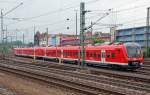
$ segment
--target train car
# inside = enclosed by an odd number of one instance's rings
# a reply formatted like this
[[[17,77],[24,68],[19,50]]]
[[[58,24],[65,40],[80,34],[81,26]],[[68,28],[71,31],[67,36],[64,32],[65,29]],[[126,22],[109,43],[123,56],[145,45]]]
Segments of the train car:
[[[93,46],[85,46],[85,62],[86,64],[95,65],[103,65],[115,68],[121,68],[132,69],[136,69],[141,67],[143,63],[143,56],[141,48],[139,44],[135,43],[125,43],[123,44],[113,44],[109,45]],[[61,59],[66,62],[70,62],[77,63],[79,60],[82,61],[81,56],[81,47],[79,46],[65,46],[63,47],[43,47],[37,48],[39,47],[33,48],[16,48],[14,49],[15,53],[15,55],[24,56],[31,56],[42,57],[44,58],[57,60]]]

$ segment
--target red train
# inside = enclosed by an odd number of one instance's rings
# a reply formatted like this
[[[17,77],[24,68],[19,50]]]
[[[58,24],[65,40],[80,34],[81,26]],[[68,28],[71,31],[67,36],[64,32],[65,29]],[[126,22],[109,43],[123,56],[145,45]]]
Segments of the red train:
[[[125,43],[123,44],[113,44],[109,45],[93,46],[85,46],[85,63],[89,64],[104,65],[110,66],[113,67],[119,67],[129,69],[136,69],[141,67],[144,61],[142,51],[140,45],[139,45],[136,43]],[[64,61],[75,62],[75,64],[78,60],[80,58],[81,61],[81,57],[79,57],[80,54],[80,46],[65,46],[63,47],[44,47],[26,48],[14,48],[14,52],[16,56],[31,57],[36,56],[36,58],[44,58],[56,60],[62,59]]]

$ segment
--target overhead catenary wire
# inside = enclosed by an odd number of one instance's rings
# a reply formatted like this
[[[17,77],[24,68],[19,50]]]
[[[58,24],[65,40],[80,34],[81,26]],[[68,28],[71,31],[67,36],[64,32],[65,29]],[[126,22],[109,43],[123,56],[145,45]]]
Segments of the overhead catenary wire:
[[[45,24],[41,25],[37,25],[37,27],[46,27],[48,25],[56,25],[62,23],[67,23],[63,20],[62,20],[60,21],[59,21],[52,23]],[[146,18],[147,17],[144,17],[140,18],[132,20],[121,22],[119,23],[122,24],[132,23],[136,21],[145,20]],[[31,27],[21,28],[20,30],[32,29],[33,27],[34,26],[29,26]],[[96,15],[88,17],[85,19],[89,19],[95,17]],[[106,25],[106,23],[98,23],[96,24]],[[16,29],[12,29],[10,30],[14,30]],[[80,20],[79,17],[78,20]],[[108,25],[108,24],[107,23],[107,25]]]
[[[149,5],[150,5],[150,4],[142,4],[144,5],[139,5],[131,7],[121,9],[117,10],[117,8],[116,11],[111,11],[112,13],[114,12],[121,13],[119,12],[131,11],[135,9],[142,8],[140,7],[145,7]],[[99,11],[103,11],[101,10],[91,10],[93,13]],[[105,9],[104,11],[108,10],[109,9]],[[111,8],[114,9],[115,9],[115,8]]]
[[[64,11],[75,8],[79,6],[79,5],[80,4],[76,5],[68,7],[68,6],[60,10],[60,9],[52,11],[45,13],[35,16],[26,18],[23,19],[26,20],[30,20],[38,18],[49,15],[60,12]],[[94,3],[100,0],[91,0],[84,3],[88,4],[93,3]]]
[[[134,7],[136,6],[128,8],[112,11],[113,12],[118,12],[118,13],[126,11],[130,11],[137,8],[142,8],[140,7]],[[60,20],[60,22],[58,21],[59,22],[54,23],[56,22],[47,24],[41,25],[36,25],[39,27],[45,27],[47,25],[53,25],[60,24],[61,22]],[[64,22],[65,23],[65,21],[64,21],[62,19],[62,24]],[[132,21],[127,22],[125,23],[130,23],[128,22],[132,23]],[[34,27],[28,27],[30,28],[25,28],[27,29],[32,28]],[[96,18],[96,16],[93,16],[93,18]],[[28,19],[28,20],[29,21],[33,19]],[[27,21],[27,20],[24,19],[24,21]],[[142,7],[144,7],[143,5]],[[91,0],[91,1],[92,1],[93,0]],[[147,4],[146,3],[146,5],[147,5]],[[72,8],[71,7],[71,9],[72,9]],[[93,13],[94,15],[94,12]],[[21,20],[21,22],[22,22],[22,21]],[[18,22],[17,21],[17,23],[18,23]],[[123,23],[124,23],[124,22],[123,21]],[[53,29],[52,28],[52,30],[53,30]],[[54,30],[55,30],[55,29],[54,28]]]
[[[136,6],[128,8],[118,10],[114,11],[112,11],[112,13],[117,12],[117,13],[131,10],[138,8],[144,7],[145,5],[139,5],[141,6]],[[21,18],[21,21],[15,23],[18,23],[24,21],[32,20],[32,17],[31,19],[27,18]],[[100,11],[107,11],[105,10],[99,10]],[[90,10],[93,12],[95,10]],[[91,1],[95,2],[92,0],[91,0]],[[13,25],[15,24],[13,23],[12,23]],[[99,0],[94,0],[97,1]],[[145,4],[147,5],[149,4]],[[70,8],[72,8],[71,6]],[[87,1],[87,3],[88,3],[88,2]],[[60,11],[60,10],[59,9],[59,11]],[[55,12],[54,11],[54,13],[55,13]],[[40,16],[40,15],[39,14],[39,16]],[[42,16],[42,15],[41,14],[41,16]],[[33,19],[34,19],[34,18],[33,17]],[[97,10],[97,11],[98,11],[98,10]]]
[[[66,23],[65,20],[60,20],[60,21],[57,21],[52,23],[46,23],[46,24],[42,24],[42,25],[36,25],[37,27],[45,27],[49,25],[53,26],[53,25],[58,25],[58,24]],[[92,16],[87,17],[85,19],[91,19],[96,17],[100,17],[98,15],[92,15]],[[21,28],[21,30],[25,30],[25,29],[31,29],[31,28],[34,28],[31,26],[30,27],[26,27],[26,28]],[[8,24],[8,27],[9,25],[14,25],[15,23],[10,23],[10,24]],[[79,22],[80,18],[77,19]],[[75,21],[75,19],[72,20],[72,21]],[[11,29],[11,30],[15,30],[15,29]],[[19,23],[19,22],[16,22],[16,23]],[[75,22],[72,22],[75,23]],[[21,22],[21,21],[20,21]]]
[[[14,10],[21,6],[22,4],[23,6],[23,2],[20,3],[20,4],[10,10],[4,14],[2,15],[5,16],[10,13]]]

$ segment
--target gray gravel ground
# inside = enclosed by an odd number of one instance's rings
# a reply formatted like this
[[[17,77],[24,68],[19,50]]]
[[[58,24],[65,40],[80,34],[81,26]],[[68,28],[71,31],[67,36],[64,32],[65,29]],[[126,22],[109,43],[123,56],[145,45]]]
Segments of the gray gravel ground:
[[[11,91],[6,88],[2,87],[0,87],[0,95],[17,95],[15,94]]]

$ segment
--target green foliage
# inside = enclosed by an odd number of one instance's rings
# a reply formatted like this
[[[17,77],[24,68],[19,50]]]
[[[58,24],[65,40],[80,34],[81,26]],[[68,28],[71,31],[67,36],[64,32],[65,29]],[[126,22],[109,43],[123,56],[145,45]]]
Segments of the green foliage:
[[[100,43],[104,43],[106,41],[99,39],[95,39],[94,42],[94,44]]]
[[[1,42],[0,45],[0,54],[5,54],[5,55],[9,54],[9,53],[12,49],[14,47],[22,46],[22,42],[20,41],[14,41],[12,42],[7,42],[6,44],[6,42],[2,44]]]
[[[35,45],[31,42],[26,46],[33,47]]]
[[[145,58],[150,57],[150,47],[147,48],[149,49],[145,48],[143,54]]]
[[[13,41],[12,44],[18,46],[19,46],[23,45],[22,41],[18,41],[20,40],[16,41]]]
[[[11,51],[11,47],[8,45],[2,45],[1,43],[0,48],[0,53],[4,54],[8,54],[9,52],[10,49]]]

